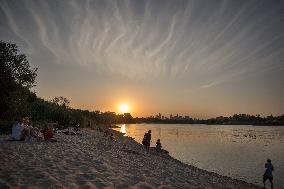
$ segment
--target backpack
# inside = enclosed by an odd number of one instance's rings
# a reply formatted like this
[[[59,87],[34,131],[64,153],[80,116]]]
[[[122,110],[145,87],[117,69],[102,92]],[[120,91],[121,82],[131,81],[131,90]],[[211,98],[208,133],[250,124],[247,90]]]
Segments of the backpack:
[[[147,133],[145,133],[143,138],[142,143],[144,146],[146,143]]]

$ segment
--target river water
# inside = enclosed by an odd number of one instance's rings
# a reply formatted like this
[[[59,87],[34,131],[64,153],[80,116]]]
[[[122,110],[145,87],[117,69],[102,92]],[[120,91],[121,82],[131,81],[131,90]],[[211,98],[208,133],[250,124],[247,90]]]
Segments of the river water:
[[[240,179],[254,184],[262,185],[262,176],[265,170],[264,165],[267,159],[270,158],[275,168],[274,174],[274,188],[284,189],[284,127],[280,126],[276,127],[272,126],[228,125],[204,125],[182,124],[122,124],[120,128],[114,129],[134,138],[137,142],[141,143],[145,132],[152,130],[152,137],[151,146],[155,146],[156,141],[159,137],[163,148],[169,151],[171,156],[185,163],[196,166],[196,167],[234,178]],[[270,189],[269,181],[267,181],[267,185]]]

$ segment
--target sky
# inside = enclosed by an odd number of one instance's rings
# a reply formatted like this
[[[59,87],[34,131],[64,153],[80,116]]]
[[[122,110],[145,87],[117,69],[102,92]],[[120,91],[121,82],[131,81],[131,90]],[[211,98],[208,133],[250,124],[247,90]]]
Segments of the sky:
[[[197,118],[206,118],[218,116],[226,116],[238,113],[258,114],[263,115],[280,115],[284,113],[284,1],[249,0],[183,1],[179,0],[123,1],[53,0],[49,1],[37,0],[0,0],[0,39],[17,44],[21,52],[26,54],[31,65],[39,68],[37,80],[37,86],[33,89],[41,98],[50,99],[56,96],[63,96],[69,99],[73,108],[118,112],[118,105],[122,103],[128,104],[130,113],[134,116],[148,116],[160,113],[167,116],[171,114],[188,115]]]

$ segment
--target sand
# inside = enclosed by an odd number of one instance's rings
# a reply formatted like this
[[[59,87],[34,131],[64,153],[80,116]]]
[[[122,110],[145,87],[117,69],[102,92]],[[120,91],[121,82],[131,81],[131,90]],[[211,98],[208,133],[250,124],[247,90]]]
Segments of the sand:
[[[180,188],[204,189],[208,188],[225,189],[234,188],[245,189],[255,189],[261,187],[238,180],[205,171],[189,165],[184,164],[174,159],[168,155],[161,155],[153,151],[149,153],[139,144],[132,139],[127,137],[123,137],[120,133],[114,131],[115,140],[111,140],[103,136],[103,133],[88,129],[82,130],[82,135],[71,136],[59,133],[56,134],[57,142],[12,142],[4,140],[5,136],[1,136],[0,143],[0,188],[105,188],[139,188],[144,189],[157,188],[161,189]]]

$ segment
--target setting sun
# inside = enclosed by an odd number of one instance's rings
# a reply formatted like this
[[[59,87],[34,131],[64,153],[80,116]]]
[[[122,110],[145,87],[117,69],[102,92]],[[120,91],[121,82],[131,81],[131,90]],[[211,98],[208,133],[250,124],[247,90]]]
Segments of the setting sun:
[[[129,106],[126,104],[121,104],[119,107],[119,111],[122,113],[129,113]]]

